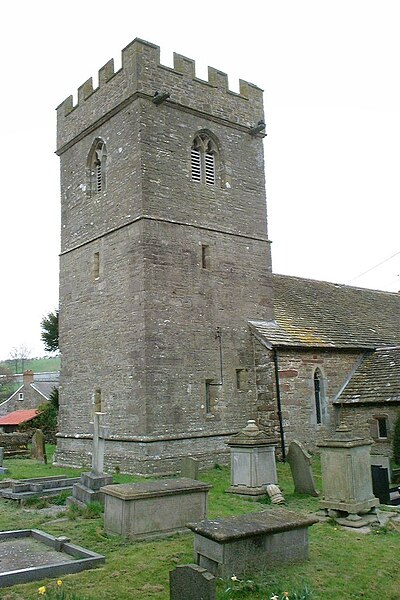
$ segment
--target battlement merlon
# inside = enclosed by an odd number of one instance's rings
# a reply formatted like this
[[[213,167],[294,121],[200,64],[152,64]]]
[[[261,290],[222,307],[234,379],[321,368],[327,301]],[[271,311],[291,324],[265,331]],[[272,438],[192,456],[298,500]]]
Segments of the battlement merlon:
[[[169,102],[177,107],[183,107],[245,127],[250,127],[264,118],[263,105],[263,89],[240,79],[240,93],[229,91],[227,75],[216,68],[208,67],[208,82],[197,78],[195,72],[195,61],[179,54],[174,53],[174,68],[160,64],[160,47],[137,38],[122,50],[122,67],[115,73],[113,60],[108,61],[99,71],[99,86],[93,90],[92,77],[78,88],[78,100],[75,107],[71,95],[57,107],[57,147],[59,152],[77,136],[93,126],[108,114],[116,111],[138,95],[151,97],[157,92],[166,92],[170,94]]]

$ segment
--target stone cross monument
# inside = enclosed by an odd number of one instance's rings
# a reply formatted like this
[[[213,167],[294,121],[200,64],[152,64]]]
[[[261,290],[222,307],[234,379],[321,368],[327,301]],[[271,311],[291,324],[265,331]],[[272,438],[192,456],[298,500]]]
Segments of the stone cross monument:
[[[91,471],[82,474],[79,482],[74,484],[73,489],[73,496],[69,498],[70,502],[82,507],[91,502],[96,501],[104,504],[104,493],[100,491],[101,487],[112,484],[112,477],[104,473],[105,438],[107,437],[109,431],[108,427],[101,425],[101,420],[105,413],[95,411],[93,417],[93,438],[92,461]]]

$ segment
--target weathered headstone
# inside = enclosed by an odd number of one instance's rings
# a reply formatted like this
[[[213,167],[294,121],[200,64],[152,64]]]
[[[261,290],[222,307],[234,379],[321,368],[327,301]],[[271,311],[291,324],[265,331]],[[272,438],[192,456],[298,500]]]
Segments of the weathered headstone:
[[[198,478],[199,464],[198,460],[191,457],[184,457],[181,462],[181,477],[184,477],[196,480]]]
[[[44,435],[41,429],[36,429],[31,441],[32,446],[31,447],[31,457],[40,463],[47,463],[47,460],[45,448],[45,442]]]
[[[311,464],[311,455],[303,448],[301,443],[295,440],[290,443],[287,460],[289,462],[291,470],[296,492],[313,496],[318,496],[319,492],[316,488],[314,481]]]
[[[382,467],[388,471],[388,477],[390,484],[392,481],[392,471],[390,462],[390,458],[386,456],[377,454],[373,455],[371,454],[370,458],[371,466],[378,466]]]
[[[169,574],[170,586],[170,600],[215,600],[216,596],[216,578],[205,569],[195,564],[190,564],[186,565],[179,565]]]

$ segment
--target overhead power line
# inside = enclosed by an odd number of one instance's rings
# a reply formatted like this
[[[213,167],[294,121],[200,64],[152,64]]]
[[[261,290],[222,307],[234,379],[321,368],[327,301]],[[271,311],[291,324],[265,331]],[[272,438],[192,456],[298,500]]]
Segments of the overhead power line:
[[[375,265],[348,281],[347,283],[350,283],[375,269],[384,264],[396,256],[400,254],[400,250],[395,253],[382,261]]]

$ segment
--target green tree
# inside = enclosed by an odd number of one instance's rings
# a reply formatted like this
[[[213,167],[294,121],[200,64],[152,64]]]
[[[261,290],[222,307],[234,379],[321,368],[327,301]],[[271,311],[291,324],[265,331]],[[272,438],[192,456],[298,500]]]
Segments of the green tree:
[[[41,339],[44,344],[45,350],[49,352],[55,352],[59,350],[59,311],[55,310],[54,312],[50,312],[47,316],[43,317],[41,324],[42,331],[41,335]]]
[[[58,424],[58,389],[54,387],[49,397],[49,401],[42,404],[37,408],[39,414],[33,419],[20,426],[20,430],[42,429],[47,443],[55,443]]]
[[[393,456],[394,462],[398,465],[400,465],[400,411],[399,413],[396,420],[394,428],[393,443]]]

